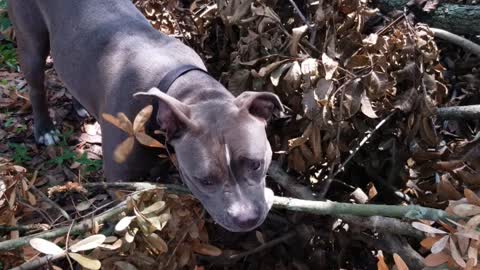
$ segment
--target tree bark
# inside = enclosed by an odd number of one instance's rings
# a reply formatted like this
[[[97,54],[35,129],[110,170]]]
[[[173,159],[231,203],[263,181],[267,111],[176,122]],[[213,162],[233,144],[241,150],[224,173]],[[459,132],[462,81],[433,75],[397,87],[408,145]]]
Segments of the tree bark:
[[[467,5],[445,4],[439,4],[436,10],[428,14],[427,13],[412,9],[418,20],[425,23],[429,24],[430,26],[446,30],[457,34],[466,35],[480,35],[480,24],[475,22],[480,22],[480,5]],[[394,10],[403,10],[409,0],[375,0],[375,2],[382,12],[390,12]]]

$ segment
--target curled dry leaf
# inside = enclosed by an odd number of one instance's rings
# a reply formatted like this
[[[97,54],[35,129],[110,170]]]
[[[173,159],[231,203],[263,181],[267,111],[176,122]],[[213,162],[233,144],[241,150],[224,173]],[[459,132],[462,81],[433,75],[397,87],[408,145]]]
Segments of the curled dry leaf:
[[[394,261],[396,266],[398,270],[408,270],[409,268],[402,258],[396,253],[394,253],[393,256]]]
[[[38,238],[34,238],[29,241],[29,242],[32,247],[42,253],[49,255],[56,255],[64,253],[66,251],[54,243],[50,241],[44,239]]]
[[[281,77],[286,70],[292,66],[292,62],[286,62],[288,63],[284,63],[278,68],[271,73],[270,78],[271,81],[274,86],[278,86]]]
[[[98,235],[93,235],[86,238],[80,241],[69,247],[69,250],[73,252],[77,252],[81,251],[90,250],[95,248],[99,246],[105,241],[106,237],[105,235],[101,234],[96,234]]]
[[[436,234],[446,234],[448,233],[444,231],[433,227],[429,225],[419,222],[412,222],[412,227],[416,228],[416,229],[427,233]]]
[[[307,24],[303,26],[295,28],[292,29],[292,35],[290,47],[289,49],[290,55],[295,57],[298,56],[298,46],[301,39],[303,35],[306,31],[308,28]]]
[[[85,255],[83,255],[76,253],[68,253],[68,256],[72,259],[79,263],[79,264],[85,268],[89,269],[96,270],[101,268],[101,262],[98,260]]]
[[[128,137],[127,139],[123,141],[120,145],[118,145],[114,151],[114,158],[115,162],[120,163],[126,162],[125,161],[133,149],[134,143],[134,137]]]

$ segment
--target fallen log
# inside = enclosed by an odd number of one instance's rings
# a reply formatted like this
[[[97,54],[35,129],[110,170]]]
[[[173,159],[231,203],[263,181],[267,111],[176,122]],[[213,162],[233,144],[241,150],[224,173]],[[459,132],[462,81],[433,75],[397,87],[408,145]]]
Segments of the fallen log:
[[[414,13],[417,19],[421,22],[429,24],[432,27],[443,29],[447,31],[462,35],[480,35],[480,24],[472,22],[480,22],[480,5],[465,5],[449,4],[443,3],[445,4],[439,4],[437,8],[430,13],[423,12],[417,9],[411,9]],[[374,2],[382,12],[387,13],[396,10],[403,10],[409,1],[410,0],[375,0]]]

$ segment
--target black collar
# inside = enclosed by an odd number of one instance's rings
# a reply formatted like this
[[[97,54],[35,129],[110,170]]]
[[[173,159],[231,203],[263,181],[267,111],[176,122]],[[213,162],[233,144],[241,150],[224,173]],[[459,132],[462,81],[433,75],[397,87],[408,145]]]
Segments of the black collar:
[[[166,93],[170,87],[175,81],[177,79],[188,72],[195,70],[201,71],[207,74],[209,73],[205,70],[199,67],[192,65],[188,64],[190,65],[183,65],[177,68],[172,70],[169,72],[162,78],[157,87],[162,92]]]

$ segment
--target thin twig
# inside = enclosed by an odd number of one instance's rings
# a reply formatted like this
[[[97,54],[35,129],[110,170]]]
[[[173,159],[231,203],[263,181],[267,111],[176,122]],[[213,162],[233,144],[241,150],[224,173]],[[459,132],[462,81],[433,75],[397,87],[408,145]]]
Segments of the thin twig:
[[[74,221],[72,221],[66,236],[65,249],[66,250],[70,249],[69,248],[69,240],[71,231],[74,224]],[[69,263],[71,269],[74,270],[73,265],[69,257],[70,256],[66,256],[67,260]]]
[[[307,27],[310,27],[310,24],[299,8],[294,1],[295,0],[289,0],[295,11],[299,16],[302,20],[305,25],[307,25]]]
[[[60,206],[49,198],[44,193],[39,190],[34,186],[32,186],[28,189],[34,192],[37,196],[41,197],[42,200],[49,204],[60,212],[63,217],[69,221],[73,220],[72,219],[66,211]]]
[[[346,165],[355,155],[360,149],[373,135],[373,134],[381,128],[395,113],[395,111],[391,113],[385,118],[378,123],[371,132],[370,132],[363,138],[359,144],[353,151],[350,155],[342,164],[333,175],[333,177],[337,176],[344,168]]]
[[[385,118],[378,123],[371,132],[367,133],[364,138],[360,141],[359,145],[355,148],[347,158],[338,168],[332,175],[330,175],[326,181],[325,185],[320,195],[320,198],[324,198],[329,189],[330,186],[333,178],[335,178],[345,167],[361,148],[373,135],[373,134],[381,128],[395,113],[395,111],[391,113]]]

